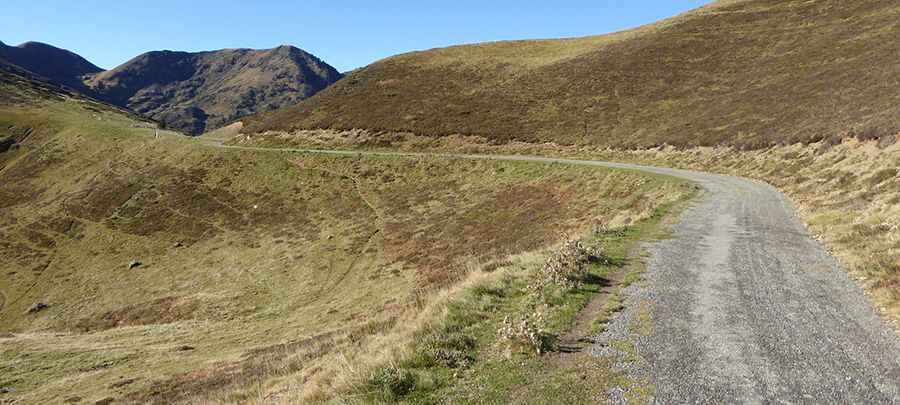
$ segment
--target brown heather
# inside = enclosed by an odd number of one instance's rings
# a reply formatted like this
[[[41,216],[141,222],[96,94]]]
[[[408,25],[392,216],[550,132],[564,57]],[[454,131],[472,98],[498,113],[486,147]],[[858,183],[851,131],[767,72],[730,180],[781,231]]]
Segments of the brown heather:
[[[827,0],[813,1],[747,0],[723,1],[653,25],[611,35],[571,39],[502,42],[451,47],[401,55],[383,60],[356,72],[316,96],[293,107],[247,118],[244,133],[326,128],[338,130],[360,129],[408,132],[433,137],[455,134],[481,136],[493,142],[520,141],[584,144],[624,148],[668,145],[683,146],[730,144],[742,148],[756,148],[774,144],[815,141],[831,137],[878,137],[900,132],[900,64],[900,4],[893,0]]]

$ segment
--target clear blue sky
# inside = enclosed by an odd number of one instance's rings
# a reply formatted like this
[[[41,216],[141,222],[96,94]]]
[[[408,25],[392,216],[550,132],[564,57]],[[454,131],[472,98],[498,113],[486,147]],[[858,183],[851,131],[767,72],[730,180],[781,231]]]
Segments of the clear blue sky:
[[[290,1],[286,0],[102,0],[5,0],[0,13],[0,41],[12,46],[30,40],[49,43],[78,53],[103,68],[111,68],[143,52],[162,49],[195,51],[242,47],[269,48],[283,44],[292,44],[315,54],[342,71],[360,67],[394,54],[456,44],[497,40],[581,36],[611,32],[652,22],[706,4],[705,0],[578,0],[571,1],[457,0],[453,1],[405,0]]]

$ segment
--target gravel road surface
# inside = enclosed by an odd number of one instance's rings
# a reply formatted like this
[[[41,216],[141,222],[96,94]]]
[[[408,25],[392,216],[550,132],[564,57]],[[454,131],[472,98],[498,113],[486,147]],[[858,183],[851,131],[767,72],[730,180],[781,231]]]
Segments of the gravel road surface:
[[[621,366],[634,376],[650,381],[656,403],[786,403],[841,404],[855,403],[900,404],[900,340],[879,318],[862,291],[811,236],[795,215],[791,203],[776,189],[764,183],[706,173],[625,166],[690,179],[707,190],[684,214],[673,230],[673,238],[649,244],[647,281],[626,290],[628,310],[618,315],[594,351],[601,355],[615,352],[607,345],[614,340],[631,342],[638,356],[621,355]],[[636,334],[631,327],[640,315],[635,308],[642,302],[650,304],[652,331],[649,335]]]

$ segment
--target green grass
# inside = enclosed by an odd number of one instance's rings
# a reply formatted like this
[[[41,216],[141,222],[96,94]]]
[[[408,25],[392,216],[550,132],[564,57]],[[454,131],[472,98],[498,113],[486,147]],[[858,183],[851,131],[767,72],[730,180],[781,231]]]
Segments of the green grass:
[[[547,256],[542,254],[521,258],[485,277],[484,281],[473,284],[446,304],[443,318],[418,331],[409,355],[377,368],[344,399],[352,402],[453,403],[595,403],[603,399],[607,390],[615,386],[631,386],[635,400],[641,400],[650,390],[643,381],[633,381],[613,369],[611,359],[580,356],[573,360],[553,354],[541,355],[506,340],[497,334],[504,318],[530,312],[536,298],[526,287]],[[656,207],[652,214],[630,226],[585,237],[585,244],[604,246],[607,260],[592,265],[583,285],[575,290],[548,289],[548,294],[542,301],[546,303],[546,333],[553,339],[572,327],[577,315],[600,290],[601,279],[628,266],[628,283],[636,281],[642,271],[640,263],[629,263],[636,259],[635,250],[637,242],[666,236],[661,222],[673,211],[675,202]],[[650,323],[643,316],[636,327],[645,332]],[[615,294],[610,301],[619,303]],[[692,194],[685,194],[685,201]]]
[[[371,364],[410,342],[405,331],[435,300],[481,269],[504,263],[508,257],[540,250],[559,241],[562,233],[581,233],[597,218],[613,221],[644,216],[688,190],[678,182],[631,172],[569,166],[437,158],[346,157],[267,151],[220,150],[167,132],[157,141],[146,124],[90,101],[67,97],[51,100],[18,92],[30,102],[0,105],[0,125],[22,145],[18,150],[1,154],[0,195],[0,293],[3,297],[0,332],[13,334],[0,340],[0,386],[16,388],[13,399],[34,403],[53,403],[76,397],[88,402],[109,398],[140,402],[248,402],[267,395],[322,399],[344,386],[355,373],[344,364]],[[460,339],[433,348],[446,361],[464,361],[468,340]],[[37,314],[25,314],[36,301],[50,306]],[[491,305],[491,292],[481,292],[482,305]],[[422,380],[439,387],[446,380],[438,377]],[[126,269],[133,259],[144,263],[136,269]]]

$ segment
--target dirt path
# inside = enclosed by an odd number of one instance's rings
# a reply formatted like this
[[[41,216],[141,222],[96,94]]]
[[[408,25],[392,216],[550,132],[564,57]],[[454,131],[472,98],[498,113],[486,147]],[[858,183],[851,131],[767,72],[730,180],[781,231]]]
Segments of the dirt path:
[[[616,316],[593,349],[594,354],[620,356],[620,367],[631,375],[650,381],[658,403],[900,403],[900,340],[876,314],[862,291],[809,234],[785,197],[772,186],[744,179],[707,173],[624,164],[538,157],[447,154],[443,157],[584,165],[636,170],[688,179],[702,185],[707,192],[683,214],[674,231],[674,238],[650,244],[646,282],[633,285],[624,292],[626,310]],[[416,153],[317,151],[298,149],[276,149],[284,152],[419,157],[433,155]],[[649,333],[634,334],[633,325],[643,303],[650,303]],[[629,342],[635,349],[633,354],[618,353],[607,344],[611,341]],[[207,141],[211,146],[248,150],[273,150],[264,148],[225,146]],[[613,392],[614,401],[628,397],[626,392]]]

